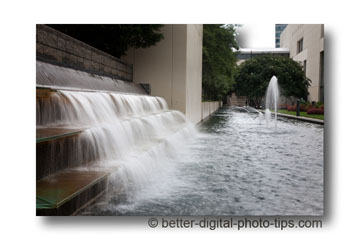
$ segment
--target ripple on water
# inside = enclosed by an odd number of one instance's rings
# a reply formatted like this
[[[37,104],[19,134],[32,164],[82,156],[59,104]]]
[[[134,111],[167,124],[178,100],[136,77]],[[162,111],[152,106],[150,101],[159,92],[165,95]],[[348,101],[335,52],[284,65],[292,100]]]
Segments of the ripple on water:
[[[177,154],[171,154],[170,164],[163,170],[166,174],[154,175],[152,179],[148,179],[148,184],[130,194],[122,194],[111,192],[98,203],[86,209],[82,214],[87,215],[323,215],[323,127],[318,125],[286,119],[280,117],[277,126],[277,132],[272,128],[266,128],[265,124],[259,124],[258,115],[238,112],[230,108],[226,108],[219,111],[199,126],[200,132],[199,136],[177,146]]]

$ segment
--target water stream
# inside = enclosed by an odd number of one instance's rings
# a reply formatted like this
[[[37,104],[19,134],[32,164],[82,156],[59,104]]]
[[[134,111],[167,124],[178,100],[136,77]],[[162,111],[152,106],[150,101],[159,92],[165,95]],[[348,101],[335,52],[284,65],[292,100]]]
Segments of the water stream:
[[[78,170],[111,170],[108,193],[95,204],[82,211],[80,215],[321,215],[323,211],[323,126],[280,118],[277,124],[277,131],[262,124],[259,120],[262,116],[252,109],[226,108],[220,110],[197,128],[187,120],[181,112],[168,109],[166,103],[162,98],[143,95],[125,94],[106,92],[85,92],[60,90],[50,94],[49,98],[37,101],[37,128],[60,127],[82,129],[76,151],[69,154],[75,154],[81,163],[86,162],[87,157],[97,160],[82,165]],[[87,145],[82,144],[81,139],[86,139]]]
[[[81,215],[243,215],[321,215],[323,211],[323,126],[279,118],[276,131],[259,122],[259,114],[246,113],[236,108],[226,108],[219,111],[199,126],[199,133],[193,132],[186,137],[175,136],[166,140],[166,144],[158,146],[140,154],[136,152],[128,158],[126,167],[113,176],[111,183],[127,182],[129,178],[145,176],[143,180],[129,185],[124,189],[113,189],[97,203],[83,211]],[[153,168],[139,170],[142,161],[150,161]],[[123,174],[128,170],[132,173]]]

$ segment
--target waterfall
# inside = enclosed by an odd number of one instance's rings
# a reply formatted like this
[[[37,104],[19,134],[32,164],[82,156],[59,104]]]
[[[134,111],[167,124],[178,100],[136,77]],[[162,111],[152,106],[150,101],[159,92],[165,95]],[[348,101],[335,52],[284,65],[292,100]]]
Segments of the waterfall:
[[[195,126],[187,120],[181,112],[168,109],[166,101],[162,98],[144,95],[125,94],[110,92],[93,92],[58,90],[49,93],[47,97],[37,99],[37,116],[36,123],[38,128],[52,128],[81,129],[82,131],[75,141],[72,150],[69,154],[76,156],[77,166],[94,169],[109,169],[114,173],[111,178],[112,186],[123,189],[138,188],[146,184],[148,179],[166,167],[170,155],[176,154],[176,150],[188,138],[194,136],[197,132]],[[90,163],[87,159],[94,159]]]

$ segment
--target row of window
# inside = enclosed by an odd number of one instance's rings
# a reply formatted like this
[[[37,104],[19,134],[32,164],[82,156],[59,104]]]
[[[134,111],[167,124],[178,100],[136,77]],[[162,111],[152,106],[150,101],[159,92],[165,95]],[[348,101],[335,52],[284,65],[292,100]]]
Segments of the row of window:
[[[275,37],[276,41],[275,43],[275,47],[278,48],[280,47],[280,36],[283,30],[286,28],[287,24],[276,24],[275,27]]]
[[[297,54],[303,51],[303,39],[302,37],[299,41],[298,39],[297,46]]]
[[[276,24],[276,31],[280,31],[284,30],[287,25],[288,24]]]

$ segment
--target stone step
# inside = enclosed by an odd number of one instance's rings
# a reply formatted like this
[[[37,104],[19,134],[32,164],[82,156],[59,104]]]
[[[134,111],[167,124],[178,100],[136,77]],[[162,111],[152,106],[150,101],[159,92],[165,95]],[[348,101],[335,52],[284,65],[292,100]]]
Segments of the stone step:
[[[36,133],[36,176],[37,180],[64,169],[76,167],[89,163],[97,159],[97,154],[95,153],[90,141],[86,139],[82,139],[77,136],[85,129],[54,128],[37,128]],[[78,152],[79,147],[84,148],[85,155],[79,155]]]
[[[46,87],[37,86],[36,89],[36,96],[37,100],[45,98],[47,98],[53,93],[57,91],[50,88]]]
[[[42,142],[49,141],[61,138],[73,136],[80,134],[83,130],[84,129],[78,129],[60,128],[57,127],[53,128],[37,128],[36,131],[36,142],[38,143]]]
[[[246,104],[246,99],[232,99],[231,101],[231,105],[241,106],[245,106]]]
[[[82,171],[68,170],[51,175],[36,182],[36,212],[37,216],[60,216],[75,215],[77,212],[90,204],[103,194],[106,190],[107,186],[107,178],[110,173],[107,171]]]

